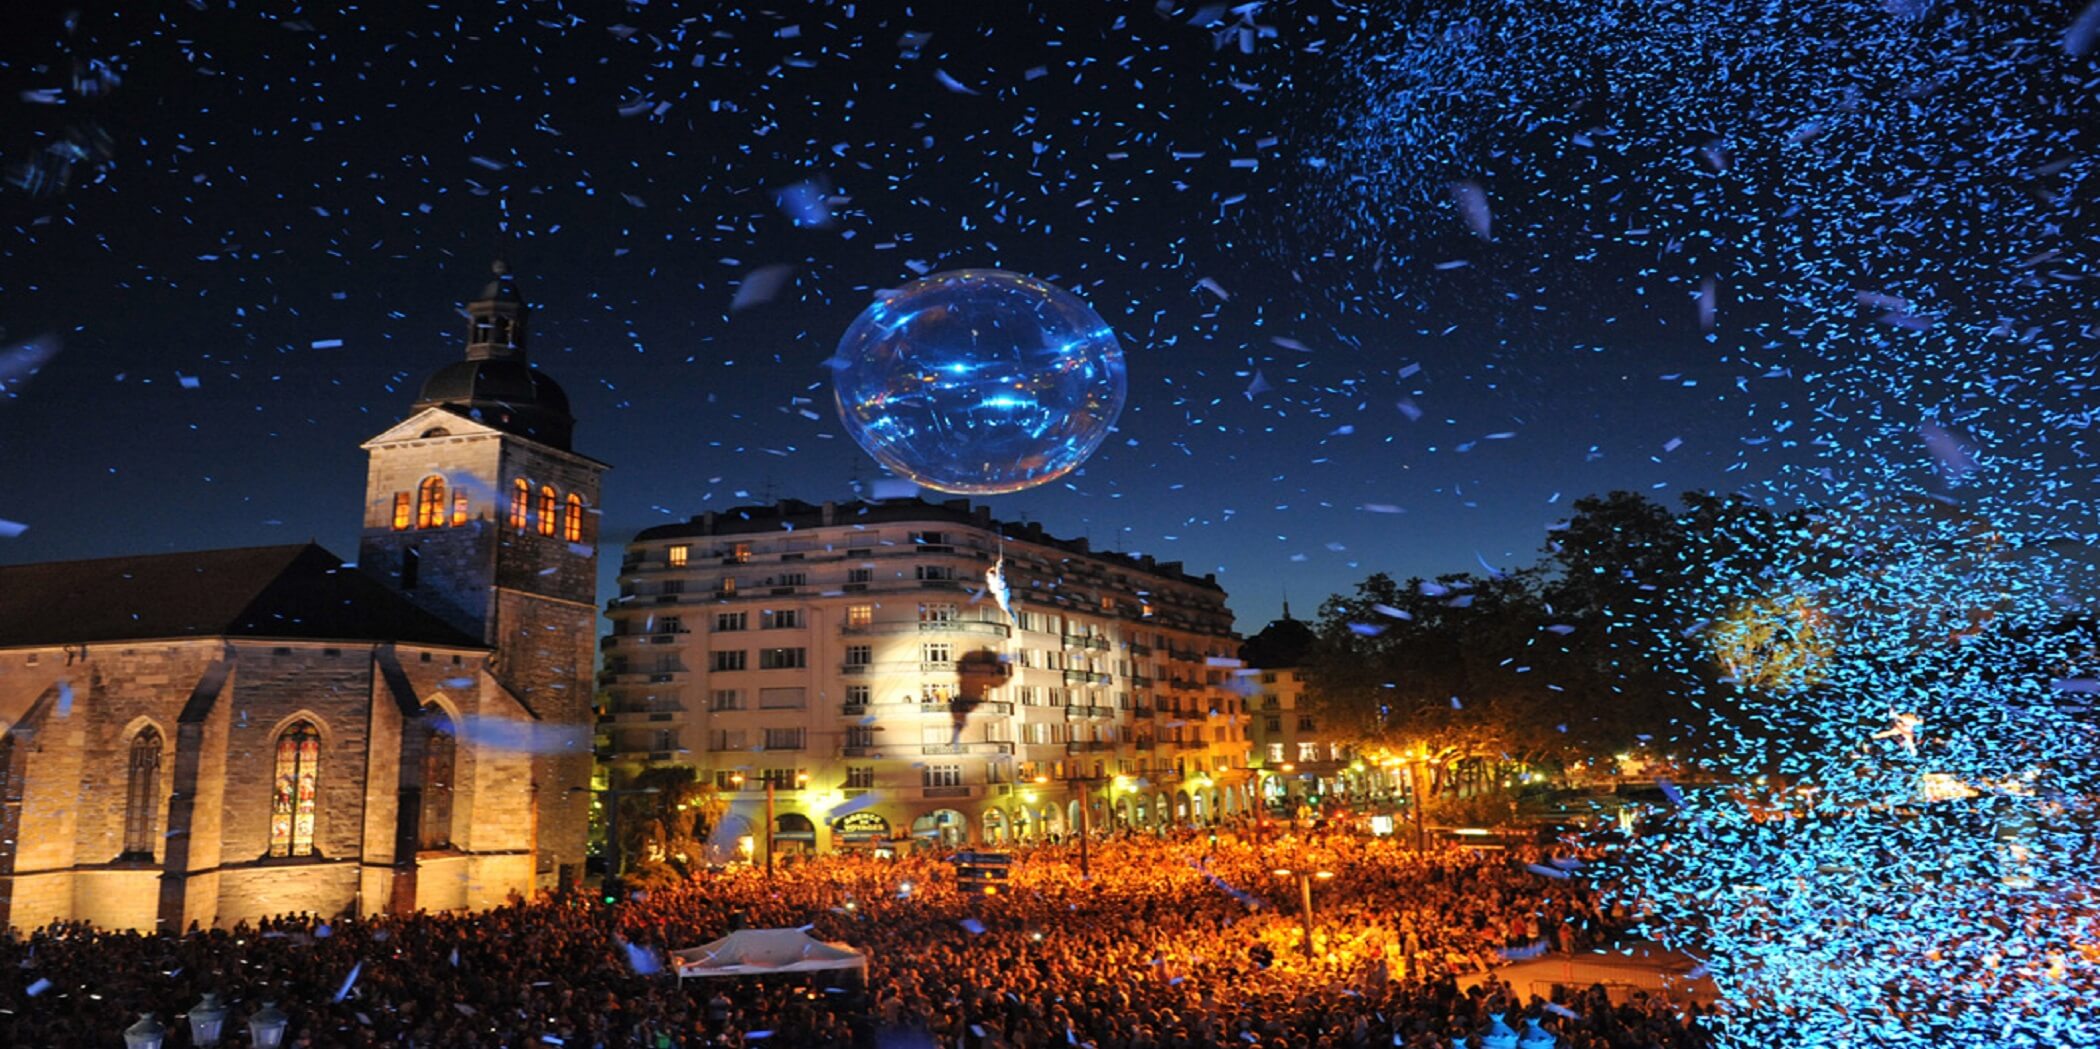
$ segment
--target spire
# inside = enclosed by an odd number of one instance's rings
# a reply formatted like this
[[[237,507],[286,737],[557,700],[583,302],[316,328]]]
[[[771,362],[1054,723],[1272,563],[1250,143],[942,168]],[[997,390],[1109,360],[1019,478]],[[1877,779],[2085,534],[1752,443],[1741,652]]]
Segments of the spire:
[[[518,292],[509,267],[503,259],[496,259],[492,265],[493,279],[486,285],[479,298],[468,304],[467,311],[470,322],[466,359],[471,360],[525,360],[526,324],[529,307]]]

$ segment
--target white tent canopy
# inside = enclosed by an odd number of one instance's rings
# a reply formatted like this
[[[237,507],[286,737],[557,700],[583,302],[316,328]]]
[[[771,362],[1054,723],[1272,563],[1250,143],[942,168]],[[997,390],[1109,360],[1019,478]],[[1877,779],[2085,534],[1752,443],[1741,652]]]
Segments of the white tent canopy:
[[[701,946],[670,952],[680,980],[690,977],[744,976],[845,969],[860,970],[864,978],[867,961],[865,954],[845,944],[821,942],[800,929],[737,930],[720,939]]]

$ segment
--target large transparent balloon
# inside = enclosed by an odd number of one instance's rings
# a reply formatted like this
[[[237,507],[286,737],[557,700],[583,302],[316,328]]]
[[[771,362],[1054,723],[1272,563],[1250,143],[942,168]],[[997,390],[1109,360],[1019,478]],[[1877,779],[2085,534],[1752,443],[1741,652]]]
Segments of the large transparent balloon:
[[[1110,326],[1073,294],[1028,276],[999,270],[971,269],[932,274],[878,299],[853,322],[839,343],[834,388],[841,418],[856,441],[891,471],[929,488],[961,495],[1014,492],[1051,481],[1072,471],[1098,448],[1122,409],[1127,391],[1124,356]]]

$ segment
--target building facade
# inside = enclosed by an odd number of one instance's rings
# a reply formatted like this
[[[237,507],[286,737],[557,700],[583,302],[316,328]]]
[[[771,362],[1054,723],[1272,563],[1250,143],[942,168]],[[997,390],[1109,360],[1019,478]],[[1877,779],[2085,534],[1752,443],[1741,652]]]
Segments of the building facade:
[[[71,919],[142,930],[221,926],[286,912],[364,913],[487,907],[533,889],[530,759],[494,741],[532,731],[532,717],[490,674],[487,648],[389,593],[317,546],[307,545],[0,567],[0,925],[24,930]]]
[[[605,465],[571,450],[574,422],[564,391],[526,359],[529,308],[501,262],[480,297],[469,304],[465,358],[441,368],[426,381],[407,418],[367,442],[368,472],[359,566],[403,597],[479,640],[493,651],[492,673],[537,719],[533,750],[538,880],[542,888],[574,883],[583,873],[590,811],[599,495]]]
[[[221,925],[294,910],[330,914],[480,908],[581,876],[590,800],[598,482],[604,466],[569,449],[574,422],[560,388],[525,360],[527,307],[502,266],[470,306],[466,356],[429,378],[407,418],[365,444],[370,457],[357,566],[312,545],[0,567],[0,925],[27,929],[63,919],[142,929]]]
[[[1331,799],[1356,800],[1366,795],[1369,781],[1348,737],[1323,724],[1322,716],[1305,701],[1307,687],[1301,670],[1316,640],[1310,625],[1291,617],[1287,603],[1283,615],[1246,640],[1239,653],[1252,688],[1250,733],[1252,756],[1262,797],[1273,813],[1285,814]]]
[[[997,522],[981,505],[903,501],[812,505],[791,501],[713,513],[644,531],[627,547],[604,650],[601,750],[616,782],[650,765],[691,765],[730,802],[715,842],[765,837],[764,785],[773,784],[774,836],[825,850],[902,840],[999,843],[1071,834],[1084,818],[1095,830],[1211,822],[1249,812],[1248,711],[1232,682],[1237,644],[1221,587],[1172,563],[1092,551],[1086,541],[1057,539],[1036,526]],[[1011,615],[988,592],[986,572],[997,565],[1006,581]]]

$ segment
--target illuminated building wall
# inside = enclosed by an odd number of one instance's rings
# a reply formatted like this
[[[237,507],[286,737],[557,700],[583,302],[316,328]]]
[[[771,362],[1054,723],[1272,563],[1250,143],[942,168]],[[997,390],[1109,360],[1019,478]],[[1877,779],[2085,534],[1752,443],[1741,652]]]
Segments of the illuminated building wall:
[[[626,549],[619,596],[607,607],[615,632],[604,640],[602,754],[617,781],[648,765],[690,765],[733,800],[730,818],[757,826],[764,817],[748,803],[773,779],[781,831],[828,849],[883,833],[994,841],[1072,832],[1082,790],[1093,796],[1095,826],[1152,825],[1242,814],[1251,795],[1246,703],[1232,688],[1237,648],[1223,591],[1212,578],[1189,576],[1176,564],[1090,550],[1085,540],[1057,540],[1035,525],[1001,524],[963,499],[936,504],[913,500],[816,506],[792,501],[720,512],[642,532]],[[1003,554],[1015,623],[986,594],[986,572]]]

